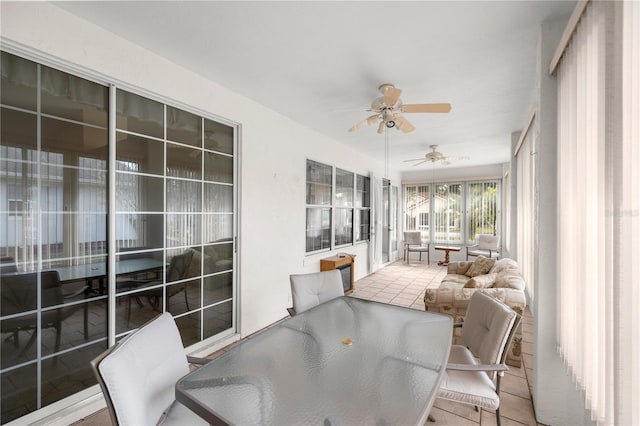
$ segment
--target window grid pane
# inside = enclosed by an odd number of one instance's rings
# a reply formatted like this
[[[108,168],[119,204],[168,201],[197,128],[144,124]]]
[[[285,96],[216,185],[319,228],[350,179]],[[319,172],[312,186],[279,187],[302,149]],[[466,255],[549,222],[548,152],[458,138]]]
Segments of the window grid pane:
[[[332,195],[332,167],[323,164],[308,160],[307,163],[307,197],[306,204],[311,205],[331,205]]]
[[[498,182],[475,182],[467,184],[467,204],[468,220],[467,243],[472,244],[477,242],[477,235],[481,234],[498,235],[498,207],[500,203]]]

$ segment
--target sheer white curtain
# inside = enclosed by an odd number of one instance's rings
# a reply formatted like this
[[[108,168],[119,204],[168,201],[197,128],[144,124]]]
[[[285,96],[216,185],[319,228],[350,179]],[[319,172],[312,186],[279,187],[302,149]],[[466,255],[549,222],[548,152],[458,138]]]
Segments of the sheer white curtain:
[[[640,53],[639,32],[640,22],[637,2],[611,2],[591,1],[585,9],[557,68],[558,96],[558,349],[586,397],[586,404],[599,424],[640,424],[640,318],[637,312],[640,307],[640,195],[640,153],[638,137],[640,68],[638,64]]]
[[[534,159],[535,139],[533,130],[534,126],[532,121],[521,144],[516,154],[517,172],[517,192],[516,196],[517,208],[517,260],[526,284],[526,289],[532,305],[535,296],[534,279],[534,254],[535,204],[535,176]]]

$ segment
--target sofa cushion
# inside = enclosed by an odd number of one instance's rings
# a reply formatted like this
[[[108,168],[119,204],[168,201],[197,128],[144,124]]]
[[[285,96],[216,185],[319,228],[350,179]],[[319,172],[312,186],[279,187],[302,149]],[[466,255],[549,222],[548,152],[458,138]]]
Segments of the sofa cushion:
[[[494,274],[488,274],[478,275],[474,277],[469,279],[464,286],[464,288],[485,288],[492,287],[495,281],[498,274],[492,273]]]
[[[511,288],[519,290],[524,290],[525,286],[525,283],[520,273],[517,269],[505,269],[496,274],[495,282],[493,286],[496,288]]]
[[[464,261],[461,261],[457,262],[453,262],[449,263],[447,271],[447,274],[450,274],[465,275],[472,264],[474,262]]]
[[[512,259],[508,258],[504,258],[495,262],[495,263],[492,267],[489,273],[498,273],[506,269],[518,269],[518,265],[516,261]]]
[[[496,262],[496,260],[482,256],[478,256],[477,258],[469,268],[465,274],[469,277],[473,277],[486,274],[489,272]]]
[[[469,279],[469,277],[465,275],[453,274],[447,274],[442,280],[440,287],[443,288],[447,287],[451,285],[453,287],[458,288],[466,284]]]

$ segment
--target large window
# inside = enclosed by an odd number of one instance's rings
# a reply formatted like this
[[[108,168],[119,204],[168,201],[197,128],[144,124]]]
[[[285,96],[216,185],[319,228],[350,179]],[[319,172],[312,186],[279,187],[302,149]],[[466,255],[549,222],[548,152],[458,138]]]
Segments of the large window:
[[[234,329],[234,167],[235,128],[159,102],[100,84],[3,52],[1,56],[0,128],[0,254],[2,262],[0,323],[2,333],[0,349],[1,408],[0,423],[7,422],[83,390],[96,383],[88,362],[114,342],[162,311],[173,313],[185,346]],[[115,140],[116,161],[109,163],[109,140]],[[115,179],[109,179],[110,165],[115,171]],[[109,121],[110,111],[115,113],[115,123]],[[109,270],[110,260],[115,260],[115,270]],[[116,203],[109,203],[111,193]]]
[[[477,234],[499,235],[500,211],[500,186],[499,181],[475,181],[462,183],[431,183],[404,185],[404,211],[405,219],[404,230],[409,231],[421,231],[422,241],[445,244],[471,244],[477,241]]]
[[[370,183],[368,178],[357,174],[307,159],[306,186],[306,252],[310,253],[353,244],[354,242],[365,241],[369,240],[370,194]]]

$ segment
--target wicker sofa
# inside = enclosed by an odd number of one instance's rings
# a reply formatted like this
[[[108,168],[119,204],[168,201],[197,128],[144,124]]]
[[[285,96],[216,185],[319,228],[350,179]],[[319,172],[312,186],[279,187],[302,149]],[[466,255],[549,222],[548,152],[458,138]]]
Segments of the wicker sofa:
[[[426,290],[424,300],[426,310],[448,314],[453,317],[454,322],[464,322],[467,306],[472,295],[476,291],[482,291],[502,301],[521,315],[526,306],[525,284],[517,264],[514,260],[506,258],[495,261],[480,256],[475,261],[453,262],[448,265],[448,273],[443,279],[439,287]],[[512,366],[521,367],[521,357],[522,333],[520,325],[507,356],[507,363]],[[486,273],[467,275],[471,269],[477,272],[477,268],[472,268],[473,264],[479,262],[491,262],[492,266]],[[461,340],[460,328],[454,329],[453,344],[459,344]]]

